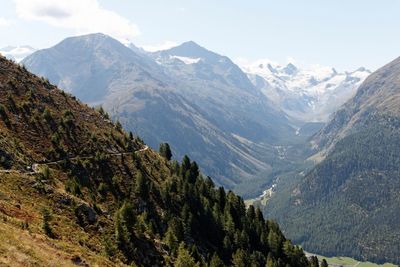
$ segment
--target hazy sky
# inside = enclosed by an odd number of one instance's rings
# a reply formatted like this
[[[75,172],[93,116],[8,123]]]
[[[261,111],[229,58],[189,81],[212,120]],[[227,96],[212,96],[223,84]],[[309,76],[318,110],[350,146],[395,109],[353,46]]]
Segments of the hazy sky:
[[[129,40],[138,46],[143,46],[148,49],[154,49],[192,40],[209,49],[234,59],[243,58],[250,60],[268,58],[283,64],[290,58],[295,59],[299,65],[318,64],[332,66],[342,70],[351,70],[362,66],[375,69],[400,55],[400,0],[256,0],[140,0],[1,0],[0,19],[0,46],[28,44],[37,48],[50,47],[68,36],[92,32],[103,32],[121,40]]]

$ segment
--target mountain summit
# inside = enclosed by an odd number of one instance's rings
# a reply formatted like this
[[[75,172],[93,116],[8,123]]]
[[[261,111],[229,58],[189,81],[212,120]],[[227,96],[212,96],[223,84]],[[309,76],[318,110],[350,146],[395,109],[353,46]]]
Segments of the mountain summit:
[[[219,55],[211,51],[210,51],[194,42],[195,41],[187,41],[189,42],[185,42],[178,46],[160,52],[160,54],[166,54],[170,55],[177,56],[192,58],[201,58],[212,62],[217,60],[221,57]]]
[[[120,79],[125,79],[132,82],[136,79],[146,80],[149,84],[157,84],[160,82],[154,76],[159,74],[156,64],[147,60],[116,40],[104,34],[98,33],[75,37],[67,38],[53,47],[38,51],[32,55],[24,59],[23,63],[32,71],[39,75],[46,77],[53,83],[76,96],[83,101],[93,104],[100,103],[116,89],[122,90],[121,86],[117,88],[112,85],[118,83]]]

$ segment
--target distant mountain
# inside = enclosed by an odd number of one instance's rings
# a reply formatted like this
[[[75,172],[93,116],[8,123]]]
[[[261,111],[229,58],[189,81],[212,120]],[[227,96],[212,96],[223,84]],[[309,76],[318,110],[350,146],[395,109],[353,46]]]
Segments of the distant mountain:
[[[194,103],[203,108],[224,131],[232,133],[253,141],[259,141],[263,140],[276,141],[284,135],[289,132],[293,135],[293,130],[288,126],[290,123],[285,113],[281,112],[279,108],[267,99],[260,91],[255,88],[247,77],[245,73],[227,57],[219,55],[204,48],[193,42],[187,42],[177,47],[173,48],[153,54],[156,61],[167,69],[168,74],[180,82],[178,90],[181,94],[194,101]]]
[[[215,187],[211,179],[200,174],[198,165],[187,157],[180,163],[171,161],[149,148],[139,139],[124,131],[119,124],[111,122],[103,110],[96,111],[51,84],[47,80],[31,74],[23,67],[0,56],[0,181],[0,238],[5,241],[0,243],[0,265],[5,266],[231,266],[263,266],[267,265],[307,267],[311,266],[302,249],[286,239],[275,222],[264,219],[260,210],[253,207],[247,208],[242,199],[230,191]]]
[[[93,105],[100,103],[104,103],[106,98],[113,94],[125,91],[134,82],[140,82],[152,88],[166,88],[158,78],[159,75],[163,81],[167,79],[162,73],[155,63],[138,54],[133,53],[131,49],[123,45],[116,40],[103,34],[92,34],[88,35],[68,38],[51,48],[40,50],[25,59],[23,63],[34,72],[42,76],[44,76],[64,90],[75,95],[83,101]]]
[[[305,249],[326,255],[346,255],[369,261],[400,263],[399,253],[400,249],[400,169],[400,57],[370,75],[359,88],[355,96],[336,112],[330,122],[314,136],[312,143],[321,151],[313,158],[321,162],[304,176],[292,177],[297,183],[292,182],[292,186],[279,190],[271,200],[265,211],[272,216],[276,216],[283,225],[286,232],[294,241],[302,244]]]
[[[329,116],[354,95],[358,87],[371,72],[362,67],[352,72],[339,73],[334,68],[318,66],[315,66],[308,69],[301,69],[290,63],[284,66],[264,60],[260,60],[253,63],[242,65],[243,70],[248,73],[249,77],[255,86],[261,90],[271,101],[283,109],[286,113],[295,118],[302,121],[315,122],[324,122],[328,120]]]
[[[36,51],[38,51],[36,49],[29,46],[16,46],[18,47],[12,46],[6,46],[8,47],[0,48],[0,54],[1,54],[7,58],[15,61],[18,62],[22,61],[24,58],[30,55]]]
[[[251,83],[246,74],[228,58],[209,51],[193,42],[188,42],[168,50],[150,54],[131,49],[111,38],[102,34],[90,35],[68,38],[52,48],[38,51],[22,61],[30,70],[39,75],[47,77],[61,88],[74,94],[83,101],[92,105],[102,104],[114,118],[118,118],[126,128],[138,134],[155,149],[162,142],[168,142],[173,146],[175,157],[180,158],[185,154],[197,158],[205,173],[214,176],[218,183],[232,188],[251,179],[263,177],[263,183],[268,182],[267,176],[279,166],[285,166],[287,160],[293,160],[291,155],[284,160],[278,158],[279,147],[303,137],[295,136],[296,130],[286,115],[270,101]]]

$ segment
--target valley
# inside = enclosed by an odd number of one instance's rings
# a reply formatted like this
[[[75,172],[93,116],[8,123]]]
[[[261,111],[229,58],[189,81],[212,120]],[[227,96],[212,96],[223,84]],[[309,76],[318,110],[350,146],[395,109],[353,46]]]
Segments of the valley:
[[[0,67],[0,177],[0,230],[4,244],[0,244],[0,264],[24,266],[34,262],[39,265],[53,265],[48,253],[58,254],[62,265],[138,266],[174,266],[182,261],[189,261],[191,266],[207,266],[213,262],[218,266],[260,266],[277,267],[290,266],[319,267],[315,256],[333,266],[359,267],[392,266],[400,263],[400,209],[400,149],[400,58],[396,59],[374,72],[362,67],[352,71],[338,71],[334,68],[315,65],[302,68],[292,63],[282,65],[265,59],[243,63],[214,52],[192,41],[154,52],[149,52],[101,33],[68,37],[50,48],[36,50],[28,46],[1,49]],[[76,230],[77,236],[69,235]]]
[[[327,263],[328,262],[329,266],[338,267],[342,266],[345,267],[396,267],[397,265],[392,264],[388,263],[382,264],[377,264],[369,262],[361,262],[351,258],[347,257],[327,257],[310,253],[306,252],[306,255],[310,256],[314,255],[318,257],[319,260],[326,259]]]
[[[324,135],[326,131],[337,131],[338,125],[352,113],[339,107],[351,107],[352,97],[357,98],[364,85],[363,81],[371,72],[363,68],[350,72],[340,73],[332,68],[300,69],[292,64],[283,67],[265,62],[238,67],[228,58],[208,50],[193,42],[187,42],[167,50],[151,53],[129,48],[102,33],[69,38],[46,50],[39,50],[21,61],[30,70],[39,75],[46,77],[66,91],[77,95],[79,99],[93,106],[100,105],[127,129],[142,137],[154,150],[163,142],[170,143],[175,158],[183,157],[184,153],[198,160],[202,172],[215,178],[216,183],[234,191],[246,199],[246,205],[259,206],[268,217],[277,219],[289,237],[306,248],[331,256],[337,254],[362,257],[378,261],[396,261],[393,257],[374,256],[373,252],[364,252],[365,246],[355,247],[352,242],[360,232],[359,226],[339,238],[332,229],[343,227],[351,230],[355,221],[365,221],[364,216],[369,216],[363,208],[363,204],[351,202],[348,210],[341,208],[352,196],[325,198],[324,194],[329,194],[325,186],[332,186],[336,183],[324,185],[329,178],[322,179],[320,173],[315,176],[318,181],[305,184],[321,166],[331,159],[336,162],[335,152],[355,142],[363,150],[362,142],[378,142],[366,136],[342,138],[334,137],[331,133]],[[355,163],[360,159],[347,159],[349,168],[353,164],[358,164],[361,171],[373,164],[379,159],[370,159],[369,163]],[[394,134],[393,118],[377,118]],[[377,246],[373,250],[388,250],[385,254],[392,255],[397,249]],[[91,53],[86,53],[88,67],[83,62],[81,56],[88,48]],[[375,242],[376,235],[370,235],[364,242]],[[332,168],[336,172],[332,177],[347,174]],[[333,223],[320,226],[326,217]],[[343,216],[342,222],[335,223],[335,216]],[[384,241],[394,245],[395,236]],[[94,80],[103,79],[98,89]],[[344,133],[334,133],[341,136],[350,131],[348,126]],[[393,121],[387,127],[385,120]],[[86,69],[96,69],[88,74]],[[63,62],[52,66],[51,62]],[[346,186],[344,190],[356,190]],[[366,115],[361,115],[364,124]],[[320,189],[311,189],[316,184]],[[372,152],[359,150],[363,154]],[[360,186],[366,186],[361,182],[356,182]],[[383,131],[377,128],[369,131]],[[72,54],[70,47],[76,48]],[[105,49],[112,54],[104,54]]]
[[[289,117],[252,83],[244,72],[228,58],[210,51],[191,41],[170,49],[154,53],[138,52],[132,44],[130,49],[111,37],[101,34],[92,34],[67,39],[48,49],[38,51],[24,59],[22,63],[31,71],[50,80],[66,91],[77,95],[79,99],[93,106],[102,105],[113,119],[120,121],[124,128],[140,136],[155,150],[162,141],[171,144],[175,158],[181,158],[185,154],[198,159],[203,172],[213,177],[217,183],[246,197],[258,195],[263,184],[268,183],[275,175],[294,163],[303,161],[312,150],[303,142],[324,124],[320,122],[313,123],[296,121]],[[291,150],[287,156],[283,156],[283,150]]]
[[[18,266],[36,265],[49,266],[56,264],[63,266],[132,266],[191,266],[206,265],[213,262],[220,266],[237,265],[289,264],[307,267],[309,263],[301,248],[293,244],[284,236],[275,221],[265,220],[260,210],[252,206],[246,209],[243,199],[232,192],[216,186],[210,178],[202,175],[196,162],[185,156],[181,162],[169,159],[168,154],[158,153],[144,144],[140,137],[124,131],[119,122],[112,123],[104,111],[90,107],[41,78],[30,73],[22,66],[0,57],[0,89],[5,93],[0,95],[0,141],[1,169],[6,171],[0,173],[0,246],[0,264]],[[32,166],[33,172],[27,172],[26,166]]]

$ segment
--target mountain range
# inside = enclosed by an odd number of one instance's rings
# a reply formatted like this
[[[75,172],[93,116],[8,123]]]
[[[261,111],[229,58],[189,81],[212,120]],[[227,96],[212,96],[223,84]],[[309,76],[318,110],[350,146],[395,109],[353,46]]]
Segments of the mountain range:
[[[245,73],[228,58],[209,51],[193,42],[188,42],[172,49],[151,54],[136,52],[108,36],[101,34],[93,34],[84,36],[68,38],[52,48],[41,50],[24,59],[22,63],[30,70],[38,75],[46,77],[53,83],[91,105],[101,105],[127,129],[139,135],[153,148],[157,148],[160,143],[169,142],[174,149],[174,155],[179,159],[185,154],[198,159],[205,173],[213,176],[219,184],[232,188],[239,184],[264,174],[272,173],[273,165],[284,164],[283,160],[275,160],[279,152],[277,147],[293,142],[291,139],[300,139],[296,135],[296,128],[286,114],[279,109],[252,84]]]
[[[180,158],[185,154],[197,158],[205,173],[215,177],[217,183],[236,190],[245,196],[257,195],[272,180],[273,176],[294,163],[303,161],[309,154],[309,148],[297,146],[322,126],[320,122],[298,114],[306,114],[306,96],[298,94],[293,88],[270,89],[254,82],[254,74],[246,73],[226,56],[222,56],[210,51],[191,41],[168,50],[149,53],[131,44],[127,47],[108,36],[101,34],[93,34],[84,36],[71,37],[48,49],[40,50],[24,59],[22,63],[31,71],[47,78],[62,89],[75,95],[83,101],[93,106],[102,105],[113,118],[120,120],[123,126],[141,136],[151,147],[156,148],[160,143],[167,142],[171,144],[176,158]],[[337,94],[342,98],[349,97],[367,70],[352,74],[349,85],[337,84],[328,91],[330,95]],[[300,101],[296,111],[290,112],[279,101],[290,102],[294,96]],[[285,90],[286,96],[277,101],[268,91]],[[344,74],[330,75],[326,74],[324,78],[318,78],[326,83],[329,76],[332,81],[342,79]],[[328,93],[323,96],[308,96],[316,101],[320,98],[329,97]],[[313,76],[309,73],[292,77]],[[283,76],[276,75],[276,80],[282,80]],[[328,116],[329,111],[324,110],[324,116]],[[361,78],[354,78],[358,74]]]
[[[373,73],[363,67],[351,72],[338,72],[333,68],[316,66],[306,69],[299,68],[292,63],[283,66],[264,60],[239,66],[227,57],[213,52],[191,41],[167,50],[149,53],[131,44],[127,46],[104,34],[91,34],[66,39],[51,48],[37,51],[23,60],[22,64],[37,75],[45,77],[65,91],[74,95],[91,106],[101,106],[128,130],[141,137],[153,148],[164,142],[171,144],[175,158],[180,158],[187,154],[198,161],[204,174],[214,176],[217,184],[234,190],[245,197],[254,197],[267,188],[270,194],[263,211],[269,217],[276,218],[289,238],[308,250],[329,256],[344,255],[370,261],[399,263],[398,253],[400,236],[399,207],[399,134],[400,58]],[[179,163],[174,163],[175,173],[181,175]],[[7,150],[3,159],[9,159]]]
[[[301,121],[318,122],[328,122],[329,116],[354,95],[359,85],[372,73],[363,67],[351,72],[338,72],[333,68],[316,65],[306,69],[298,68],[292,62],[284,66],[265,60],[258,60],[258,61],[241,65],[242,68],[248,75],[253,84],[263,92],[265,96],[292,117]]]

